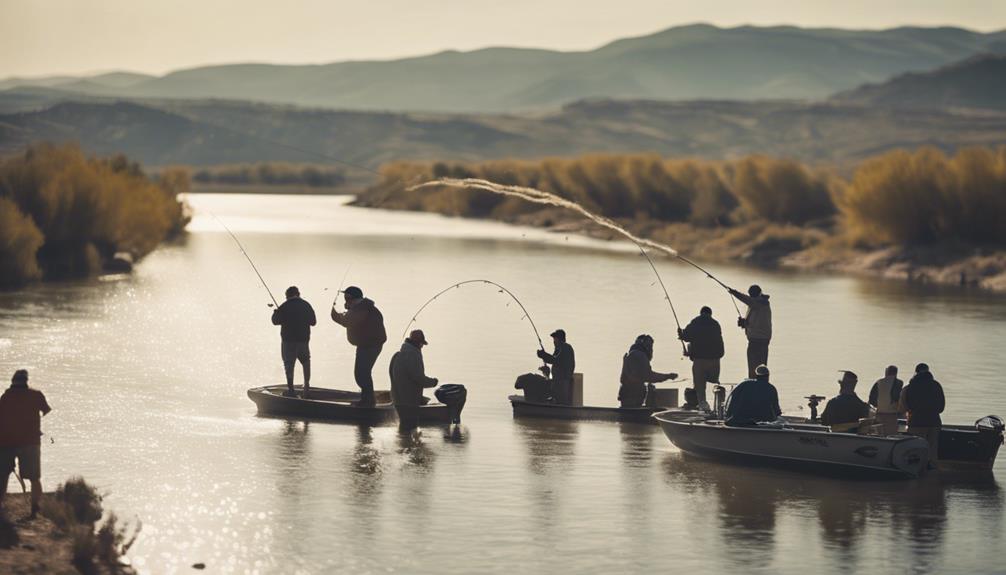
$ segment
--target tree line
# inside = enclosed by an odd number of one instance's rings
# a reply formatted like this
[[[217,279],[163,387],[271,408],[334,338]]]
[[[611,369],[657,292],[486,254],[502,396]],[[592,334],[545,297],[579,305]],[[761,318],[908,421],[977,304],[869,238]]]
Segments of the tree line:
[[[344,169],[321,165],[272,162],[263,163],[223,165],[193,169],[191,175],[193,182],[203,184],[256,185],[297,185],[309,187],[336,187],[347,183]]]
[[[0,162],[0,287],[15,287],[34,280],[82,277],[99,273],[105,262],[119,252],[127,252],[137,259],[152,251],[160,242],[182,231],[189,218],[177,195],[189,190],[189,178],[185,170],[165,170],[156,181],[147,176],[138,164],[121,155],[104,158],[87,157],[76,145],[38,144],[20,154]]]

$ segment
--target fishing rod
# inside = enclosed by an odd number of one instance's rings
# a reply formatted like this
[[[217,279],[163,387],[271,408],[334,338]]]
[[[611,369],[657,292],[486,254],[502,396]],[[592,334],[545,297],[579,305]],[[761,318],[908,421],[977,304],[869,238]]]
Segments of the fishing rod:
[[[681,332],[681,325],[671,299],[661,276],[652,260],[642,246],[637,243],[637,247],[646,259],[657,278],[663,292],[671,310],[678,332]],[[681,342],[683,354],[687,356],[687,348],[685,342],[679,336],[679,341]]]
[[[709,278],[717,283],[729,292],[731,288],[714,276],[708,271],[686,257],[681,255],[679,253],[675,255],[679,260],[691,266],[704,273]],[[739,318],[742,316],[735,298],[731,295],[730,299],[736,311]]]
[[[342,278],[338,289],[334,298],[332,306],[335,307],[338,300],[339,294],[343,293],[343,288],[345,284],[346,279],[350,270],[352,266],[350,264],[346,269]]]
[[[221,225],[235,242],[249,263],[273,302],[270,307],[280,307],[276,300],[261,274],[238,238],[216,215],[211,212],[208,213]]]
[[[478,283],[486,284],[494,286],[499,289],[499,293],[504,293],[516,302],[525,315],[521,319],[527,318],[533,330],[540,349],[544,351],[542,340],[534,322],[526,308],[512,292],[502,285],[490,280],[482,279],[472,279],[456,283],[438,292],[421,306],[415,313],[403,332],[402,339],[405,339],[409,329],[416,321],[418,317],[427,306],[444,294],[453,289],[459,288],[463,285]]]

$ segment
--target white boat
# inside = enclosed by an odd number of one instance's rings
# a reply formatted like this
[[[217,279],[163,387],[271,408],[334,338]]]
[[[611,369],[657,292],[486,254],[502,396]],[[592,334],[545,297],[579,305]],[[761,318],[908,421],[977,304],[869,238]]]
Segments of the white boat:
[[[919,476],[927,467],[929,458],[927,441],[913,436],[871,436],[832,432],[827,427],[813,424],[763,424],[747,427],[732,427],[717,419],[707,419],[707,415],[693,411],[667,410],[653,415],[670,441],[682,451],[708,457],[734,461],[766,463],[823,472],[840,472],[854,475],[911,478]]]

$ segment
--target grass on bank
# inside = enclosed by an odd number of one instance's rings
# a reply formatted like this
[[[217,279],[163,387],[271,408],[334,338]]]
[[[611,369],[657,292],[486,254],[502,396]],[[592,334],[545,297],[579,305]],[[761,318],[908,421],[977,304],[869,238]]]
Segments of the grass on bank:
[[[118,252],[129,252],[136,260],[150,252],[162,241],[181,232],[189,218],[177,195],[189,189],[189,177],[183,170],[165,170],[156,181],[146,176],[138,164],[121,155],[107,158],[89,158],[75,145],[40,144],[31,147],[22,154],[0,162],[0,287],[16,287],[35,280],[83,277],[100,272],[104,262]]]

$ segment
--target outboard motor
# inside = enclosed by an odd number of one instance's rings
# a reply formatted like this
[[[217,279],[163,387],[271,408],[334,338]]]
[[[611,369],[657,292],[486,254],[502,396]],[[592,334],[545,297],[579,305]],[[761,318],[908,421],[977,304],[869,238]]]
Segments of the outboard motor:
[[[448,407],[451,423],[459,424],[461,412],[466,402],[467,393],[466,389],[463,385],[455,384],[443,384],[434,393],[435,397],[442,403]]]
[[[810,409],[811,414],[810,423],[818,423],[818,407],[820,402],[827,398],[823,396],[812,395],[804,398],[808,400],[808,406]]]
[[[713,413],[715,414],[716,418],[721,420],[724,418],[724,414],[726,398],[726,390],[724,386],[718,384],[713,387],[713,394],[714,400]]]
[[[1006,424],[1000,416],[990,415],[982,418],[975,422],[975,426],[981,435],[988,434],[993,436],[998,436],[998,443],[1002,445],[1003,441],[1004,429],[1006,429]]]

